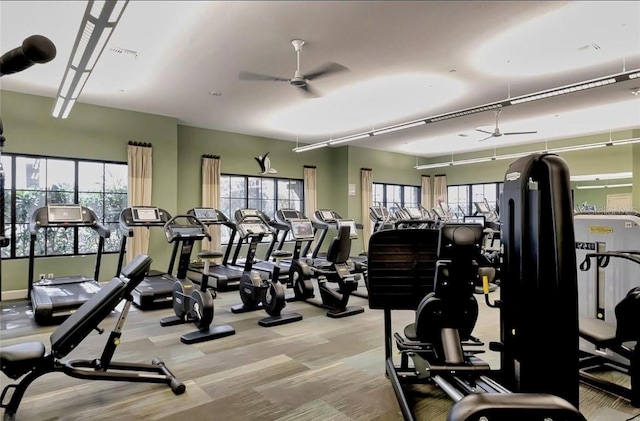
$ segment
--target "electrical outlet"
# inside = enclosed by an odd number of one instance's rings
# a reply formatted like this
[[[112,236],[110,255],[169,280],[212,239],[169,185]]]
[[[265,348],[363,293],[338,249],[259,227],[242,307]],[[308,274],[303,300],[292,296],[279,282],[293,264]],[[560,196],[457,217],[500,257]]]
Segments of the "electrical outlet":
[[[43,273],[42,273],[38,275],[39,279],[40,280],[44,280],[46,277],[47,276]]]
[[[47,276],[48,279],[53,279],[54,277],[54,273],[48,273]]]

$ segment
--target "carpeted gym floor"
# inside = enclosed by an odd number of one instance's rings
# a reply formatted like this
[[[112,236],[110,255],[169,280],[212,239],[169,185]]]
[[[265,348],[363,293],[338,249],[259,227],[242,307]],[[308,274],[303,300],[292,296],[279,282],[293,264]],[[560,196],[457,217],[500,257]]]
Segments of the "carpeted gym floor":
[[[194,345],[185,345],[180,342],[180,335],[196,329],[191,325],[159,327],[160,318],[172,315],[171,309],[144,312],[133,308],[124,328],[122,341],[114,359],[119,361],[148,362],[155,357],[162,359],[187,387],[186,393],[177,397],[164,385],[86,381],[71,378],[59,373],[44,375],[30,386],[18,412],[17,420],[184,420],[207,419],[232,420],[316,420],[330,421],[368,420],[402,420],[390,382],[384,377],[383,316],[381,311],[368,309],[366,300],[353,297],[351,303],[365,307],[365,313],[342,319],[327,318],[324,310],[302,302],[289,303],[284,312],[299,312],[304,318],[301,322],[270,328],[259,327],[257,320],[267,314],[262,311],[240,314],[231,314],[229,307],[240,302],[238,291],[220,293],[215,301],[215,324],[231,324],[238,332],[233,336]],[[2,302],[2,315],[0,319],[0,338],[2,346],[29,341],[43,341],[48,348],[50,334],[56,327],[40,327],[34,324],[27,301]],[[592,421],[612,421],[625,420],[640,412],[622,400],[582,385],[581,390],[581,411]],[[414,395],[415,408],[420,420],[444,420],[453,401],[433,386],[420,386]],[[94,332],[66,358],[95,358],[99,356],[107,336],[117,317],[112,315],[101,325],[107,332],[101,336]],[[480,303],[480,315],[475,334],[487,343],[498,338],[498,312]],[[395,312],[393,318],[394,329],[400,331],[412,318],[411,312]],[[490,352],[482,357],[495,366],[498,356]],[[4,387],[10,380],[2,374],[0,379]]]

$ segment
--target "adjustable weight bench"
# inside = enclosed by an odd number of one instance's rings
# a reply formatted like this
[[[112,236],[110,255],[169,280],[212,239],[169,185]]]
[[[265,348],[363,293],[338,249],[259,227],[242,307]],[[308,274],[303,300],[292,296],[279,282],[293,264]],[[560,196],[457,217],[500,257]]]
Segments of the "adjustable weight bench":
[[[5,409],[4,420],[13,420],[28,386],[39,377],[49,372],[62,372],[72,377],[82,379],[158,383],[164,383],[170,386],[175,395],[185,392],[185,386],[175,378],[162,361],[155,359],[149,364],[113,362],[112,358],[119,343],[122,329],[132,302],[131,292],[143,280],[149,269],[152,260],[149,256],[140,254],[121,270],[121,276],[113,279],[58,327],[50,336],[51,352],[46,354],[45,345],[40,342],[29,342],[0,348],[0,369],[10,378],[16,380],[22,377],[20,383],[7,385],[0,396],[0,407]],[[100,358],[89,360],[76,359],[64,363],[58,360],[67,355],[81,343],[94,329],[103,334],[98,324],[108,316],[123,299],[125,305],[111,333]]]

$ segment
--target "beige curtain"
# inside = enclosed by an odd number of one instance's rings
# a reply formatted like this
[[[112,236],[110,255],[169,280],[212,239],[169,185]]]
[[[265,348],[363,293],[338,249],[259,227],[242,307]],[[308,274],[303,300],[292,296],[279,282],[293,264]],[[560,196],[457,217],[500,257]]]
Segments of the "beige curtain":
[[[361,220],[363,227],[363,247],[365,252],[368,252],[369,237],[370,239],[372,228],[369,213],[370,207],[373,206],[373,178],[371,169],[361,168]]]
[[[421,205],[430,212],[432,207],[431,182],[431,177],[427,175],[421,175]]]
[[[434,203],[434,207],[439,207],[440,202],[447,203],[447,190],[446,175],[435,175],[434,178],[434,187],[433,191]]]
[[[220,157],[213,155],[203,155],[202,160],[202,207],[219,209],[220,203],[220,188],[221,166]],[[221,249],[221,240],[220,225],[210,225],[209,230],[212,240],[203,239],[201,249],[208,250],[213,250],[217,251]]]
[[[129,142],[127,151],[128,161],[128,206],[150,206],[152,199],[152,148],[150,143]],[[150,230],[145,228],[134,228],[134,237],[127,239],[127,262],[130,262],[137,255],[143,253],[148,253],[149,239]]]
[[[317,209],[317,185],[316,166],[304,166],[303,172],[304,192],[304,202],[305,204],[304,213],[307,218],[311,219],[313,214]]]

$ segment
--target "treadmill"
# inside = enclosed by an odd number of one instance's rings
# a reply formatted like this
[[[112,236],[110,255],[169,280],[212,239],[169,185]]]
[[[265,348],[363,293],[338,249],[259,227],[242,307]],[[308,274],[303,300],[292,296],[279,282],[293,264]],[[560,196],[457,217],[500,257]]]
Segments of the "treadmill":
[[[110,236],[110,231],[100,223],[95,213],[91,210],[78,204],[55,205],[51,204],[35,210],[31,217],[30,226],[30,241],[28,279],[28,292],[31,302],[36,323],[40,325],[49,325],[61,322],[73,313],[100,290],[99,275],[101,259],[104,248],[104,240]],[[99,237],[95,268],[93,277],[87,277],[80,275],[50,278],[44,278],[36,281],[34,277],[35,255],[35,244],[39,230],[49,228],[75,228],[78,227],[88,227],[94,230]]]
[[[176,251],[174,249],[168,271],[150,270],[148,274],[132,292],[133,302],[139,308],[145,310],[171,307],[173,302],[173,286],[176,279],[171,273]],[[155,227],[164,228],[166,222],[170,220],[171,216],[166,210],[151,206],[138,206],[124,209],[120,214],[119,225],[122,236],[118,265],[116,276],[120,274],[125,258],[127,239],[134,236],[134,228],[150,228]]]
[[[265,275],[265,279],[271,279],[276,263],[268,260],[275,246],[277,239],[277,231],[281,229],[286,229],[288,226],[283,226],[270,218],[262,211],[255,209],[237,209],[234,215],[235,221],[241,221],[247,217],[257,217],[263,220],[272,230],[273,235],[265,255],[265,260],[261,260],[255,259],[253,263],[253,269]],[[244,269],[244,259],[238,259],[241,247],[248,240],[240,235],[230,265]],[[288,280],[290,265],[282,262],[280,264],[280,274],[279,278]],[[232,233],[229,241],[228,250],[234,242],[237,231],[236,228]]]
[[[209,287],[217,291],[237,290],[244,270],[240,268],[227,265],[232,242],[231,240],[223,257],[222,264],[211,265],[209,269]],[[232,234],[236,231],[236,226],[220,210],[212,208],[192,208],[187,213],[193,215],[201,221],[204,225],[208,227],[212,225],[224,225],[231,229]],[[200,262],[194,262],[189,265],[187,272],[187,277],[193,282],[199,285],[201,281],[204,264]]]

